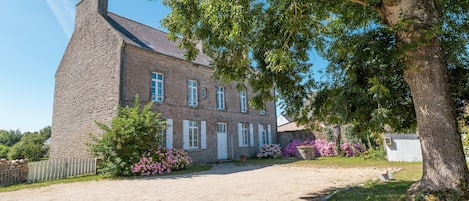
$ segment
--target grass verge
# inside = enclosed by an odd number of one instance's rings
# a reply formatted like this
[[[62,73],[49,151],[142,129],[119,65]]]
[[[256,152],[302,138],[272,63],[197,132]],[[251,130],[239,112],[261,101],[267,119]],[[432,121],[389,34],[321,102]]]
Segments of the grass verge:
[[[58,184],[62,184],[80,182],[98,181],[103,180],[112,180],[140,178],[147,178],[143,176],[133,177],[106,177],[102,175],[89,175],[87,176],[82,176],[74,177],[63,179],[53,180],[47,181],[28,184],[25,183],[21,184],[10,185],[5,187],[0,188],[0,192],[6,192],[26,189],[43,187]],[[187,174],[209,170],[213,167],[210,165],[198,165],[196,166],[191,166],[185,169],[178,171],[171,172],[170,174],[160,175],[154,177],[161,176],[176,175]]]

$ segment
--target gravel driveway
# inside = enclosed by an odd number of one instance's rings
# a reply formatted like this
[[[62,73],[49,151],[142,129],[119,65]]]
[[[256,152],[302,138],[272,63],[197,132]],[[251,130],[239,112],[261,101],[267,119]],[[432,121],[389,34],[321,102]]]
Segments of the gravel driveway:
[[[328,168],[294,167],[286,165],[277,165],[265,167],[249,165],[243,166],[237,166],[232,163],[216,164],[211,170],[197,173],[182,175],[153,177],[137,179],[93,181],[88,182],[61,184],[38,188],[10,192],[0,193],[0,200],[5,201],[32,200],[36,201],[45,200],[121,200],[125,201],[130,200],[215,200],[219,201],[260,200],[318,200],[319,196],[332,191],[337,188],[341,188],[366,181],[378,177],[384,170],[369,168]]]

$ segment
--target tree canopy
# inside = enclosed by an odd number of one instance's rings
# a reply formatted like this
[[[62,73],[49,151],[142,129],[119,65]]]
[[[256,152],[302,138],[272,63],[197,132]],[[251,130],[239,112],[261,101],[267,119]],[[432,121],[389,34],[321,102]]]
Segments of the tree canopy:
[[[396,132],[417,127],[422,145],[423,177],[408,190],[408,199],[412,200],[426,192],[443,195],[442,199],[469,199],[469,171],[465,162],[461,140],[456,127],[457,108],[466,105],[468,97],[469,1],[431,0],[408,0],[404,1],[386,0],[248,0],[227,1],[209,0],[162,0],[172,11],[162,22],[170,30],[169,37],[180,42],[180,46],[186,49],[186,58],[192,60],[198,52],[196,45],[202,43],[204,52],[213,58],[211,65],[217,78],[223,81],[237,80],[242,83],[247,80],[257,94],[249,102],[256,108],[262,107],[264,101],[274,100],[277,96],[283,100],[283,107],[288,114],[294,114],[305,123],[311,117],[332,122],[356,124],[358,132],[383,131],[384,125],[390,125]],[[313,65],[309,60],[309,53],[313,49],[330,62],[327,71],[329,78],[324,83],[313,79]],[[276,89],[275,95],[271,91],[272,87]]]
[[[187,49],[186,57],[192,60],[199,51],[195,46],[200,40],[203,45],[203,51],[213,58],[212,64],[216,78],[225,81],[248,81],[258,94],[249,101],[255,107],[262,107],[263,102],[273,100],[276,95],[283,100],[282,106],[287,114],[297,116],[302,123],[310,120],[310,112],[314,111],[313,117],[333,123],[355,123],[358,133],[369,130],[382,131],[385,124],[390,126],[396,131],[414,130],[416,125],[411,93],[403,78],[404,65],[399,61],[403,51],[397,49],[396,31],[405,26],[405,21],[391,27],[386,25],[375,7],[384,3],[378,0],[362,1],[330,1],[326,0],[304,1],[252,0],[230,1],[200,0],[170,1],[166,0],[165,4],[171,7],[172,11],[162,22],[168,28],[172,39],[181,39],[180,46]],[[426,34],[438,34],[447,58],[454,101],[460,109],[468,98],[468,63],[469,1],[446,1],[440,0],[435,2],[441,17],[433,31]],[[326,70],[328,78],[326,81],[314,80],[313,71],[314,66],[309,57],[312,49],[330,62]],[[305,100],[310,99],[312,93],[316,98],[305,106]],[[270,88],[275,88],[278,94],[271,94]],[[404,48],[415,48],[411,46]]]

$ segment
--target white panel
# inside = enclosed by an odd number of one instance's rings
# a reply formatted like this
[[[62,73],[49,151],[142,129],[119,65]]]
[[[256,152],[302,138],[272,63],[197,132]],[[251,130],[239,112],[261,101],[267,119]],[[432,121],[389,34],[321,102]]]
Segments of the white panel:
[[[166,148],[173,148],[173,120],[171,119],[166,119],[167,128],[166,129]]]
[[[242,132],[242,123],[238,123],[238,141],[239,147],[242,147],[243,146],[243,142],[241,141],[243,141]]]
[[[253,129],[254,131],[253,126],[253,125],[251,122],[249,125],[250,142],[250,146],[254,146],[254,134]]]
[[[272,138],[271,129],[271,125],[269,125],[271,124],[267,125],[268,141],[268,144],[272,144]]]
[[[206,121],[201,121],[201,149],[205,149],[207,148],[206,137]]]
[[[189,148],[189,121],[187,120],[183,120],[183,149],[188,150]]]

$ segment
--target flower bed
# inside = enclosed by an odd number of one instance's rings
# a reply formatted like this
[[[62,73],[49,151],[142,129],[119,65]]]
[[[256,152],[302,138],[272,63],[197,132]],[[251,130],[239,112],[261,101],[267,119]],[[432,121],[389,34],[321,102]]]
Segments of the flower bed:
[[[265,144],[265,145],[259,148],[259,151],[257,155],[258,158],[267,158],[271,157],[276,158],[280,157],[282,154],[281,148],[279,145],[275,144]]]
[[[320,139],[315,140],[305,140],[307,141],[292,140],[285,148],[282,153],[283,156],[298,156],[297,146],[314,146],[314,150],[315,156],[320,156],[324,157],[337,156],[338,152],[335,143]],[[359,144],[354,144],[344,143],[340,145],[341,149],[345,154],[346,157],[354,157],[362,154],[366,150]]]
[[[185,151],[177,149],[168,149],[159,147],[154,151],[149,151],[142,155],[139,161],[135,164],[131,166],[132,173],[136,175],[147,175],[166,174],[171,172],[175,170],[179,170],[183,169],[188,166],[192,163],[191,159]]]

